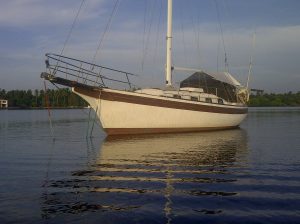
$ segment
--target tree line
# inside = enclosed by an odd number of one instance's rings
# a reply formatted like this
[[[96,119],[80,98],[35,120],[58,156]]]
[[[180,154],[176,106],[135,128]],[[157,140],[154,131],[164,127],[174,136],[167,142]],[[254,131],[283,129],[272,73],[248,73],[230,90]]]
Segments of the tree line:
[[[61,108],[74,107],[84,107],[88,105],[84,100],[75,94],[68,88],[64,88],[60,89],[48,89],[45,93],[45,90],[14,90],[7,91],[3,89],[0,89],[0,99],[8,100],[8,107],[25,108],[43,108],[48,106]]]
[[[44,90],[13,90],[7,91],[3,89],[0,89],[0,99],[8,100],[8,107],[29,108],[40,108],[47,107],[46,98],[48,98],[49,106],[54,107],[85,107],[88,105],[87,102],[75,94],[68,88],[64,88],[60,89],[49,89],[45,92]],[[270,93],[272,94],[255,95],[251,95],[248,105],[253,107],[266,106],[300,106],[300,92],[295,93],[289,92],[288,93],[278,94]]]
[[[264,106],[264,107],[269,106],[300,106],[300,92],[295,93],[289,92],[287,93],[282,93],[278,94],[270,93],[272,94],[255,95],[251,95],[250,97],[249,106],[257,107]]]

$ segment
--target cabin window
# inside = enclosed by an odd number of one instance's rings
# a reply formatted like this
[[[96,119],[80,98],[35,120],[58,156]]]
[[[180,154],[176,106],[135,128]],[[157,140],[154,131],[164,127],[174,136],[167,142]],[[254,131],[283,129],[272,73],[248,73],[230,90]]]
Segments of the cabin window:
[[[198,97],[191,96],[191,100],[194,101],[198,101]]]
[[[223,99],[218,98],[220,99],[218,99],[218,104],[224,104]]]
[[[205,102],[208,103],[212,103],[212,99],[210,98],[205,98]]]
[[[177,99],[181,99],[181,96],[179,95],[174,94],[173,97]]]

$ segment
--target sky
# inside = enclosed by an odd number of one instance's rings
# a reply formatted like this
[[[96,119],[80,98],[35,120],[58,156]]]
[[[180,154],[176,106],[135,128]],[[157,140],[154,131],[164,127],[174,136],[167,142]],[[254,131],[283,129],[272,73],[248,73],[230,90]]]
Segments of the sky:
[[[164,68],[165,64],[166,6],[167,0],[119,0],[110,24],[109,19],[117,0],[0,0],[0,89],[43,89],[40,73],[45,71],[45,53],[55,53],[60,54],[66,42],[63,55],[88,61],[92,61],[95,54],[97,64],[131,72],[140,75],[134,82],[141,87],[148,87],[163,86],[165,82]],[[250,82],[250,88],[262,89],[269,93],[296,92],[300,91],[300,1],[293,0],[173,0],[173,66],[183,67],[213,71],[224,71],[224,56],[226,52],[230,73],[243,84],[246,82],[250,60],[253,56],[253,72]],[[177,71],[172,75],[175,83],[185,79],[187,75]],[[82,7],[69,38],[67,38],[81,3]],[[255,46],[251,43],[256,32]],[[102,38],[99,51],[96,50]],[[105,32],[108,23],[110,28]]]

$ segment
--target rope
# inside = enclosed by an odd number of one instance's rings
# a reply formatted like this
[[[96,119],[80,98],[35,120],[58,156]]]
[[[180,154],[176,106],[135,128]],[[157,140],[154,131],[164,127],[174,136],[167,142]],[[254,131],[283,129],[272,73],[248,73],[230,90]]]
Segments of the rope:
[[[101,125],[97,122],[96,123],[96,119],[98,107],[96,109],[96,113],[93,120],[92,128],[90,134],[91,137],[94,127],[95,122],[101,129]],[[88,137],[89,129],[89,124],[91,119],[89,118],[92,116],[90,116],[92,108],[90,106],[88,116],[89,116],[88,120],[88,124],[86,137]],[[55,83],[51,82],[56,88],[60,90],[61,88],[58,87]],[[82,109],[81,111],[85,114],[87,115],[87,113]],[[101,90],[99,94],[99,100],[101,95]],[[52,123],[50,119],[51,127],[52,127]],[[49,111],[48,115],[50,113]],[[101,108],[101,103],[100,106]],[[52,130],[52,128],[50,129]]]
[[[48,116],[50,128],[51,134],[53,139],[54,139],[54,135],[52,123],[50,108],[48,95],[47,93],[47,89],[46,82],[44,79],[45,98],[45,102],[48,112]]]
[[[96,108],[94,117],[90,133],[89,132],[90,128],[91,114],[92,107],[89,108],[89,112],[88,116],[89,116],[88,120],[88,124],[86,138],[88,137],[92,137],[92,135],[94,128],[94,124],[96,123],[100,126],[98,127],[102,127],[97,123],[99,122],[96,122],[96,118],[98,113],[98,108],[99,106],[101,111],[101,91],[99,91],[98,104]]]
[[[86,139],[89,135],[89,131],[90,127],[89,129],[90,124],[89,126],[90,123],[90,119],[91,115],[90,117],[92,108],[91,107],[89,108],[88,119],[87,130],[86,135]]]
[[[47,159],[46,170],[45,176],[43,182],[41,183],[41,187],[43,190],[43,194],[45,198],[46,201],[48,201],[49,197],[50,193],[49,195],[48,189],[50,186],[51,181],[50,178],[50,171],[52,164],[53,158],[53,154],[55,142],[54,140],[51,145],[50,153],[49,154]],[[43,215],[44,217],[48,219],[51,213],[49,211],[45,211]]]
[[[95,115],[93,120],[92,127],[90,133],[90,137],[92,137],[92,132],[93,134],[94,125],[96,120],[98,109],[98,105],[95,111]]]

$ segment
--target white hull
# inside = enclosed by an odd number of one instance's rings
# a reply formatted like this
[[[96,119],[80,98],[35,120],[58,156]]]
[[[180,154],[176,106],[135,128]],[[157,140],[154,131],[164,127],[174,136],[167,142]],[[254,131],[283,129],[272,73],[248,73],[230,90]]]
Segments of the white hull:
[[[199,111],[195,111],[184,109],[178,109],[161,106],[156,106],[127,102],[123,102],[113,99],[102,99],[101,94],[106,93],[115,93],[122,94],[133,97],[137,96],[141,96],[145,97],[145,95],[141,94],[108,89],[104,89],[100,92],[98,91],[100,97],[90,96],[81,92],[73,89],[73,91],[87,101],[97,114],[103,128],[109,135],[118,134],[158,133],[169,132],[178,132],[206,130],[226,129],[236,127],[241,123],[248,113],[228,113]],[[218,109],[225,109],[233,106],[223,105],[214,105]],[[184,100],[168,99],[163,99],[165,101],[174,102],[179,101],[184,102]],[[150,99],[161,99],[163,97],[147,96]],[[205,103],[195,102],[190,102],[190,104],[197,104],[210,105]]]

